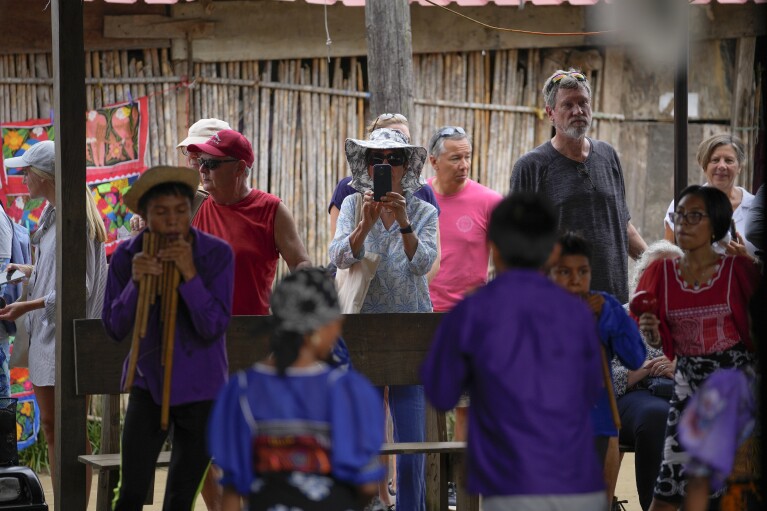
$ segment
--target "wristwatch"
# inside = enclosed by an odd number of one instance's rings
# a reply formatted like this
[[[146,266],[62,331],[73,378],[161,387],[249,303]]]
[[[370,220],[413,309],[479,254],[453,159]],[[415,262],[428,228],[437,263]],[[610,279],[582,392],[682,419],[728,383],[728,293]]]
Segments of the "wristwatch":
[[[408,225],[408,226],[401,228],[400,227],[400,232],[403,234],[413,233],[413,230],[412,225]]]

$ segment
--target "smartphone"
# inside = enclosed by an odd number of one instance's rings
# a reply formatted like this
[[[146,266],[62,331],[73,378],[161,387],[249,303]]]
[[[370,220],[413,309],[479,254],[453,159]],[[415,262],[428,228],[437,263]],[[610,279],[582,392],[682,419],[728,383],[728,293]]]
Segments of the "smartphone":
[[[12,271],[0,273],[0,285],[9,284],[14,284],[21,281],[25,278],[25,274],[18,270],[12,270]]]
[[[373,183],[374,201],[380,201],[383,196],[392,191],[391,165],[387,164],[375,164],[373,167]]]
[[[730,233],[732,240],[733,240],[737,242],[738,240],[735,222],[733,219],[731,222],[730,229]]]

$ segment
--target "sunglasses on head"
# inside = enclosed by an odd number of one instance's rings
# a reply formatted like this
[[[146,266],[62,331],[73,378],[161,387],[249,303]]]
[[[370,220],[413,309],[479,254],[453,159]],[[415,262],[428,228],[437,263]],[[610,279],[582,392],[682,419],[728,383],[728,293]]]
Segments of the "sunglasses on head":
[[[209,170],[216,170],[220,165],[224,163],[235,162],[240,161],[236,159],[226,159],[222,160],[210,159],[197,158],[197,161],[200,166],[205,168]]]
[[[405,164],[406,158],[404,154],[400,153],[393,153],[389,154],[379,153],[371,153],[369,156],[369,163],[374,165],[381,164],[388,162],[392,166],[401,166]]]
[[[580,72],[576,72],[565,72],[556,74],[551,80],[551,83],[558,83],[564,78],[569,76],[581,82],[586,81],[586,76]]]
[[[440,129],[433,137],[429,148],[429,152],[431,153],[441,138],[453,136],[458,135],[466,136],[466,132],[463,128],[455,126],[447,126]]]

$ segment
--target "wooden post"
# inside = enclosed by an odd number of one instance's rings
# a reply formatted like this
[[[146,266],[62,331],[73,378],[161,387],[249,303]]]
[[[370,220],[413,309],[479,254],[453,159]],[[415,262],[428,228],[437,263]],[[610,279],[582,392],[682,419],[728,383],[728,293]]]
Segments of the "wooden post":
[[[56,144],[56,290],[56,355],[55,424],[56,435],[55,456],[55,486],[54,501],[56,509],[85,510],[85,468],[76,458],[85,452],[86,432],[86,416],[85,399],[76,395],[74,347],[74,318],[85,318],[86,302],[86,249],[84,231],[86,225],[85,190],[85,65],[83,17],[83,3],[78,0],[53,0],[51,4],[52,34],[54,66],[54,92]]]
[[[679,196],[681,192],[687,185],[688,178],[687,157],[688,96],[688,71],[689,49],[689,35],[688,31],[689,21],[689,8],[687,3],[679,2],[677,17],[678,19],[677,29],[679,36],[677,54],[677,63],[675,75],[674,100],[674,201]]]
[[[740,137],[744,142],[747,151],[751,153],[747,155],[744,167],[739,178],[739,184],[751,192],[755,192],[757,188],[754,178],[755,144],[756,138],[751,130],[752,126],[756,124],[755,119],[755,110],[753,101],[754,81],[754,64],[756,52],[756,37],[743,37],[737,39],[734,72],[734,78],[730,124],[732,133]]]
[[[109,453],[120,453],[120,394],[107,394],[102,396],[101,405],[102,425],[100,453],[104,454]],[[111,504],[119,478],[119,473],[115,471],[104,471],[99,474],[98,480],[99,488],[96,507],[97,510],[111,509]]]
[[[370,95],[370,115],[376,116],[382,113],[400,113],[410,118],[413,111],[413,70],[411,20],[408,0],[367,0],[365,4],[365,17],[368,52],[368,76]]]

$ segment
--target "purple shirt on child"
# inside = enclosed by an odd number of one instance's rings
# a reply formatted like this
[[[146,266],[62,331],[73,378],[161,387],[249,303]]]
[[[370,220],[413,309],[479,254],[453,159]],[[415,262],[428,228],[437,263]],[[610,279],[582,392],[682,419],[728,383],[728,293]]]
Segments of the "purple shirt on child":
[[[233,252],[226,242],[191,227],[194,240],[192,248],[194,263],[198,273],[194,278],[180,284],[175,336],[170,405],[177,405],[214,399],[228,378],[228,364],[225,340],[225,335],[231,316],[233,293],[234,265]],[[119,245],[111,258],[101,319],[110,338],[120,341],[127,337],[134,325],[138,299],[138,287],[132,279],[132,260],[134,255],[142,250],[143,232],[133,238]],[[164,369],[162,365],[161,349],[162,325],[160,321],[161,299],[150,308],[146,336],[141,340],[138,364],[133,385],[149,391],[157,404],[161,404]],[[125,381],[128,362],[127,357],[123,367],[122,387]]]
[[[427,398],[439,410],[450,410],[466,388],[470,394],[468,437],[468,491],[486,496],[593,494],[604,489],[601,466],[597,458],[590,412],[603,388],[600,346],[593,314],[581,299],[568,293],[535,270],[512,269],[502,273],[488,284],[463,300],[442,320],[421,373]]]

